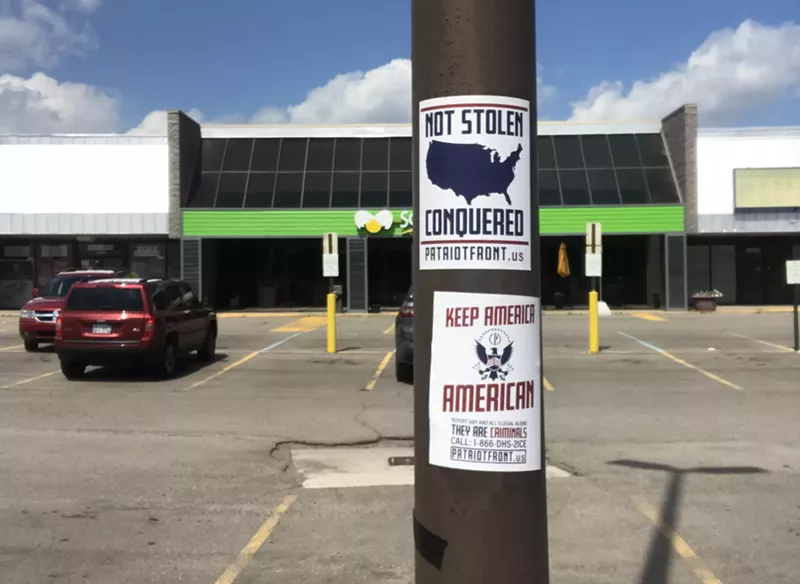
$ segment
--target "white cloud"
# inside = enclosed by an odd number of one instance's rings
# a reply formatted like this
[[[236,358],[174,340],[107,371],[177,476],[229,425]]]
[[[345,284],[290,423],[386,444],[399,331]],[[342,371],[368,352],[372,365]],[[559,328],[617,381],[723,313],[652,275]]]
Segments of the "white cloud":
[[[407,59],[396,59],[384,65],[366,72],[359,71],[337,75],[324,85],[311,90],[302,103],[283,108],[269,106],[257,111],[253,116],[229,115],[208,119],[197,108],[186,113],[197,121],[210,123],[309,124],[384,123],[406,123],[410,121],[411,111],[411,61]],[[129,132],[137,134],[163,134],[166,130],[166,114],[162,111],[155,111],[148,114],[141,123]],[[538,100],[540,104],[553,99],[557,93],[555,87],[542,83],[540,68],[537,72]]]
[[[366,72],[359,71],[337,75],[323,86],[312,89],[302,103],[285,108],[267,107],[256,113],[251,120],[256,123],[289,123],[302,124],[325,123],[396,123],[409,121],[411,109],[411,61],[407,59],[396,59],[384,65]]]
[[[410,59],[396,59],[384,65],[366,72],[357,71],[338,75],[325,84],[310,91],[303,102],[286,108],[266,107],[252,117],[253,123],[292,123],[303,124],[332,123],[390,123],[409,122],[411,118],[411,81],[412,65]],[[540,68],[537,73],[538,100],[541,104],[555,97],[556,88],[542,83]]]
[[[142,135],[164,135],[167,131],[167,110],[156,110],[151,112],[135,127],[128,131],[129,134]],[[198,122],[204,121],[203,113],[197,109],[190,109],[186,114]]]
[[[77,9],[86,12],[93,12],[97,10],[102,0],[66,0],[66,6],[73,6]]]
[[[651,80],[635,82],[626,94],[623,82],[604,82],[592,88],[582,100],[572,103],[572,119],[581,121],[631,119],[661,117],[685,103],[698,103],[703,123],[721,120],[773,100],[796,92],[800,86],[800,26],[790,23],[777,26],[763,25],[747,19],[736,30],[724,29],[713,32],[691,55],[687,61]]]
[[[1,0],[0,5],[0,71],[22,71],[28,67],[45,68],[52,67],[66,55],[83,54],[97,46],[96,38],[83,13],[93,11],[99,4],[99,0],[68,0],[66,3],[40,0]],[[75,14],[76,9],[81,15]]]
[[[0,76],[0,133],[19,133],[38,134],[61,133],[95,133],[114,132],[118,127],[118,99],[92,86],[81,83],[60,82],[42,73],[35,73],[28,79],[8,74]]]

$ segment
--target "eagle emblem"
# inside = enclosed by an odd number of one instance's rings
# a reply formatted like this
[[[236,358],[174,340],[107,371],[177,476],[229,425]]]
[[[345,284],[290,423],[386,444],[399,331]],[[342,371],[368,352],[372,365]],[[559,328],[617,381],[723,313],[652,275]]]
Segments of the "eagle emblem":
[[[506,334],[498,330],[488,331],[477,340],[475,349],[479,362],[476,368],[482,379],[487,379],[504,381],[512,369],[509,362],[513,353],[513,343]]]

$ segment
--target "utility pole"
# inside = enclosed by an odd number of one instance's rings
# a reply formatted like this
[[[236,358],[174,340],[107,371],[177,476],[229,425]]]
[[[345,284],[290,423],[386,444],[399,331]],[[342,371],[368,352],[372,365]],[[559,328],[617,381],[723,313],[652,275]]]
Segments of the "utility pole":
[[[414,188],[415,404],[415,510],[416,584],[547,584],[549,580],[541,352],[541,295],[538,199],[536,185],[536,78],[534,0],[412,0]]]

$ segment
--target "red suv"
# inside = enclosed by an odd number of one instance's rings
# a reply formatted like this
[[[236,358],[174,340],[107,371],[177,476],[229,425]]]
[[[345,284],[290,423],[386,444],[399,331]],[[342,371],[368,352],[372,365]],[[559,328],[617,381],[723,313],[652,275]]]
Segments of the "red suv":
[[[201,303],[186,283],[172,280],[120,279],[105,279],[75,284],[67,296],[65,306],[57,317],[55,343],[63,375],[69,379],[81,377],[89,365],[123,365],[140,364],[149,368],[159,377],[168,378],[174,374],[178,358],[196,350],[200,361],[211,362],[215,356],[217,333],[216,313]]]
[[[40,343],[53,343],[55,338],[56,319],[60,311],[64,306],[66,295],[75,283],[105,278],[124,276],[128,272],[121,272],[113,270],[67,270],[56,275],[41,292],[35,288],[33,292],[33,299],[25,304],[21,311],[19,321],[19,333],[24,342],[25,350],[30,351],[36,351]]]

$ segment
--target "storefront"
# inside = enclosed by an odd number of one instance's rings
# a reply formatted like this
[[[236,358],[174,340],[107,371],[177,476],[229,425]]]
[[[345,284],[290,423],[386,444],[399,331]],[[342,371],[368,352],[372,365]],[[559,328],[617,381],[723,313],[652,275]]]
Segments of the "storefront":
[[[178,112],[170,113],[170,148],[180,150],[180,157],[172,157],[171,173],[182,178],[169,192],[182,211],[178,230],[169,233],[182,239],[182,276],[200,289],[203,296],[220,309],[322,306],[329,285],[321,275],[321,234],[334,231],[340,236],[340,282],[348,309],[361,312],[375,305],[398,306],[411,283],[412,201],[412,146],[410,125],[368,126],[259,126],[197,125]],[[585,304],[588,280],[583,276],[583,238],[587,222],[601,222],[604,235],[604,273],[600,295],[612,305],[686,308],[684,209],[681,197],[691,179],[683,167],[687,117],[681,109],[660,122],[632,124],[538,124],[537,152],[544,304],[553,303],[557,294],[568,306]],[[572,270],[567,278],[556,274],[559,244],[566,243]]]
[[[698,135],[698,183],[697,200],[687,205],[688,277],[690,294],[702,290],[719,290],[723,295],[719,303],[747,305],[788,304],[792,302],[792,292],[786,281],[785,264],[788,259],[800,259],[800,131],[794,128],[703,130]]]
[[[344,287],[350,308],[364,310],[368,305],[398,306],[411,283],[411,234],[413,230],[411,210],[375,210],[281,211],[239,211],[185,210],[183,216],[184,241],[199,245],[202,251],[203,293],[219,308],[323,306],[328,284],[321,278],[321,235],[332,230],[340,236],[340,284]],[[546,304],[551,304],[557,292],[565,294],[568,304],[583,305],[587,290],[583,270],[584,235],[586,222],[599,221],[604,231],[604,274],[601,293],[613,305],[666,305],[665,277],[665,237],[683,237],[683,207],[679,205],[651,205],[653,206],[552,208],[541,208],[543,292]],[[558,248],[562,242],[567,244],[572,273],[568,279],[557,275]],[[354,296],[362,301],[358,309],[354,304]]]
[[[17,309],[29,300],[34,288],[44,288],[55,274],[68,268],[84,268],[129,270],[143,277],[180,277],[180,241],[168,241],[168,154],[166,137],[88,136],[14,137],[0,137],[0,309]]]

